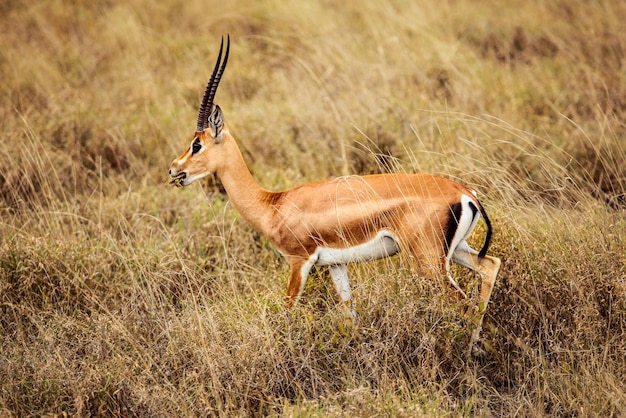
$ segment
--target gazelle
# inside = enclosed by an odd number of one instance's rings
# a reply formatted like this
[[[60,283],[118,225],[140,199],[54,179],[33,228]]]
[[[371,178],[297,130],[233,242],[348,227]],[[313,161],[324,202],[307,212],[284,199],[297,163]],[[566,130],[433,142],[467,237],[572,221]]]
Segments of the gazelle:
[[[200,106],[196,130],[188,149],[170,164],[170,183],[182,188],[214,172],[219,177],[231,201],[245,219],[260,232],[287,258],[291,269],[286,300],[287,307],[291,308],[299,300],[313,266],[328,266],[340,301],[354,318],[356,314],[349,283],[347,264],[384,258],[403,252],[424,275],[430,277],[445,277],[464,296],[462,290],[449,272],[451,260],[478,272],[482,279],[478,308],[469,349],[477,340],[500,265],[500,259],[486,255],[492,234],[491,224],[474,191],[463,185],[447,179],[425,174],[387,174],[343,177],[333,180],[307,183],[289,190],[274,193],[259,186],[248,169],[236,141],[225,122],[222,110],[213,100],[228,60],[230,45],[229,37],[222,63],[224,41],[222,37],[219,54]],[[485,242],[480,252],[471,249],[466,240],[482,216],[487,228]]]

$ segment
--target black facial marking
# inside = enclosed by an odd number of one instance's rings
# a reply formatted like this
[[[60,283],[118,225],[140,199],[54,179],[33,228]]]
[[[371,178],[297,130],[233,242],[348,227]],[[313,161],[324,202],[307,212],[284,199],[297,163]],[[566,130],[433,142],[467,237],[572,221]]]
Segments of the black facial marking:
[[[196,138],[193,143],[192,146],[192,155],[197,153],[201,150],[202,146],[199,139],[197,138]]]

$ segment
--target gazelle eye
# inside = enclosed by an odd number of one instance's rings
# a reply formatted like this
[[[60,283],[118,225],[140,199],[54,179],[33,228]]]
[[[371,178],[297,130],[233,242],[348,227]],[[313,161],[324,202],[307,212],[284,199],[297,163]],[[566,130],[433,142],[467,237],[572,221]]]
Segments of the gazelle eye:
[[[192,155],[197,153],[201,150],[202,146],[198,138],[193,142],[192,147]]]

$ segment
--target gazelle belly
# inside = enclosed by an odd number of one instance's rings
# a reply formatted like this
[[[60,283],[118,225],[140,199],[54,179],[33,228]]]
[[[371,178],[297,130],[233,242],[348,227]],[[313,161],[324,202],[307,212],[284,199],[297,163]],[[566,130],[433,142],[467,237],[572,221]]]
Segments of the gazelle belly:
[[[311,259],[315,265],[326,266],[361,262],[379,259],[391,256],[400,252],[397,238],[393,234],[388,231],[382,230],[371,240],[355,246],[344,248],[336,248],[318,247]]]

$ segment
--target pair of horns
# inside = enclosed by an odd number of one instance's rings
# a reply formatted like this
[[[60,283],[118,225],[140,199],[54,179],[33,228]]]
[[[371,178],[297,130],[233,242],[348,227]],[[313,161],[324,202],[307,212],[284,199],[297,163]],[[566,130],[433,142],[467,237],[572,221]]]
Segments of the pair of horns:
[[[230,38],[228,34],[227,40],[227,44],[223,62],[221,62],[224,43],[223,36],[222,39],[218,56],[212,75],[206,87],[199,110],[196,132],[202,132],[207,128],[208,120],[214,106],[213,100],[220,81],[226,66],[228,60],[230,44]]]

